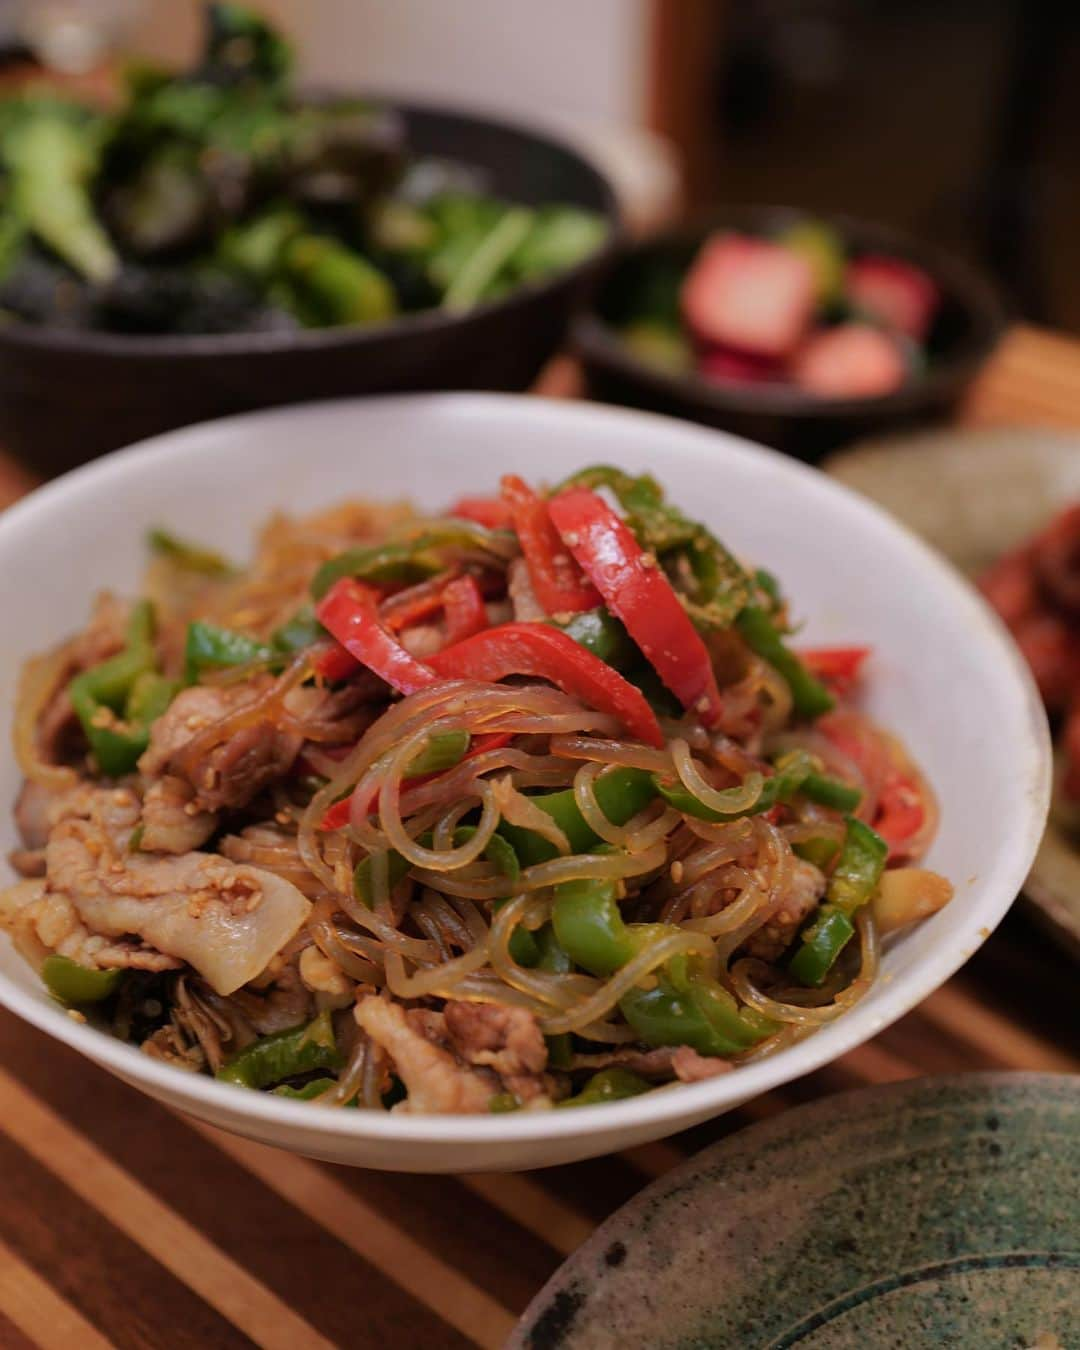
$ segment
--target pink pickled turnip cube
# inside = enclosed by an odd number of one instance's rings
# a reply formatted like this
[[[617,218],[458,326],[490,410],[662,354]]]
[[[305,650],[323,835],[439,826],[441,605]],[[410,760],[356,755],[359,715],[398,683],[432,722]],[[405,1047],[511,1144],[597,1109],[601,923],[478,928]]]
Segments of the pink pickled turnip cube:
[[[893,257],[867,255],[852,262],[847,269],[846,288],[849,303],[867,315],[916,341],[922,341],[926,336],[939,304],[939,292],[933,280],[918,267]]]
[[[683,316],[689,328],[703,342],[719,345],[768,360],[782,360],[795,350],[811,320],[816,303],[816,283],[812,265],[806,257],[776,242],[726,233],[707,240],[683,282],[681,297]]]
[[[907,375],[907,362],[899,344],[892,336],[869,324],[851,322],[817,331],[809,338],[793,361],[791,371],[795,385],[822,398],[856,398],[882,396],[892,392],[903,384]]]

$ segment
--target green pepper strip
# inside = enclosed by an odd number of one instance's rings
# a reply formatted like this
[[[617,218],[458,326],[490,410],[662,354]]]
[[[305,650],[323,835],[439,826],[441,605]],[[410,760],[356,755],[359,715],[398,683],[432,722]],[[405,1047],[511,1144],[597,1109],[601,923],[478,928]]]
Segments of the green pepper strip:
[[[488,1103],[488,1109],[490,1113],[497,1114],[509,1113],[520,1109],[521,1103],[518,1097],[510,1092],[503,1092],[492,1095]]]
[[[285,654],[290,654],[310,646],[327,636],[326,631],[315,617],[313,607],[305,604],[288,620],[271,634],[271,645],[277,650]]]
[[[151,551],[170,560],[185,569],[209,576],[225,578],[235,575],[235,569],[222,555],[190,543],[160,528],[153,528],[148,532],[147,543]]]
[[[191,623],[188,628],[185,646],[185,678],[193,684],[204,669],[219,669],[265,662],[273,669],[280,669],[283,657],[310,646],[326,636],[326,631],[306,606],[272,634],[269,646],[245,634],[199,621]]]
[[[194,683],[202,671],[208,669],[219,669],[270,661],[276,656],[273,649],[244,634],[199,621],[189,623],[185,644],[185,678],[189,684]]]
[[[657,772],[654,776],[654,782],[658,792],[667,802],[685,815],[712,822],[728,821],[749,815],[758,814],[769,809],[775,800],[775,791],[769,792],[769,784],[775,780],[756,775],[762,782],[761,793],[752,806],[744,809],[727,812],[716,811],[701,801],[678,780],[672,781]],[[729,790],[734,800],[737,793],[741,797],[744,789],[743,784]]]
[[[579,1093],[556,1103],[557,1108],[569,1108],[606,1103],[639,1095],[650,1090],[650,1084],[627,1069],[615,1066],[594,1074]]]
[[[577,612],[565,622],[547,621],[551,626],[559,628],[581,646],[595,655],[614,669],[624,671],[641,662],[643,654],[630,637],[622,623],[603,607]]]
[[[803,781],[799,790],[804,796],[817,803],[848,814],[857,808],[862,797],[860,790],[837,779],[811,771]]]
[[[620,767],[599,776],[593,783],[596,799],[605,816],[616,826],[624,825],[647,806],[657,793],[652,775],[646,770]],[[602,841],[588,825],[578,809],[572,788],[561,791],[530,796],[530,800],[552,818],[565,834],[573,854],[588,853]],[[558,850],[550,841],[532,831],[503,822],[498,832],[511,843],[521,863],[526,866],[550,860],[558,855]]]
[[[687,1045],[706,1056],[732,1056],[752,1046],[775,1030],[775,1024],[748,1007],[740,1007],[732,995],[715,981],[704,976],[684,957],[674,957],[659,974],[652,988],[636,987],[623,996],[619,1005],[623,1015],[640,1040],[651,1046],[670,1046]]]
[[[792,848],[798,857],[810,862],[824,870],[834,861],[841,847],[839,841],[830,837],[821,836],[812,838],[792,844]]]
[[[327,1078],[317,1078],[299,1087],[295,1087],[288,1084],[283,1084],[271,1089],[271,1094],[294,1100],[310,1101],[316,1099],[333,1086],[334,1080]]]
[[[553,925],[548,923],[534,933],[529,934],[539,953],[538,958],[533,964],[534,968],[551,973],[566,974],[571,972],[573,964],[570,958],[557,939]],[[573,1057],[572,1037],[569,1032],[544,1037],[548,1051],[548,1062],[551,1067],[565,1069],[570,1067]],[[519,927],[514,933],[526,931]]]
[[[830,711],[835,705],[835,701],[823,683],[811,674],[796,655],[786,646],[768,613],[758,605],[747,605],[737,617],[736,626],[748,645],[780,674],[791,690],[795,710],[800,716],[811,719]]]
[[[357,899],[370,909],[374,909],[374,855],[370,855],[359,861],[354,870],[354,889]],[[400,854],[392,850],[385,855],[387,860],[387,885],[388,893],[392,893],[408,874],[411,864]]]
[[[321,1096],[335,1084],[335,1080],[330,1078],[316,1078],[298,1088],[285,1083],[271,1089],[271,1094],[289,1099],[307,1101],[314,1100]],[[343,1105],[349,1108],[357,1108],[359,1104],[357,1098],[353,1097]]]
[[[636,987],[625,994],[619,1005],[628,1022],[642,1040],[651,1045],[689,1045],[706,1055],[732,1055],[750,1046],[775,1029],[772,1023],[749,1009],[740,1008],[735,999],[717,983],[694,970],[684,958],[673,958],[658,975],[654,988]],[[615,883],[587,879],[556,885],[551,922],[560,945],[574,963],[600,978],[608,977],[627,963],[648,942],[671,928],[664,924],[625,924],[618,908]]]
[[[119,969],[96,969],[84,966],[60,955],[53,954],[44,959],[41,969],[41,976],[52,996],[64,1004],[75,1005],[101,1002],[115,992],[124,977],[124,971]]]
[[[153,611],[149,601],[142,600],[132,608],[125,649],[110,659],[80,674],[69,685],[70,698],[101,772],[111,777],[118,777],[132,771],[148,744],[150,723],[165,710],[180,686],[154,671]],[[116,719],[101,726],[102,709],[108,710]]]
[[[762,813],[779,804],[788,802],[799,792],[804,790],[806,781],[813,771],[814,760],[807,752],[796,750],[781,756],[775,761],[775,774],[764,779],[760,794],[751,807],[729,812],[717,811],[704,804],[678,780],[673,782],[658,774],[653,776],[658,790],[668,803],[687,815],[713,822],[727,821]],[[734,799],[743,794],[744,784],[728,790]]]
[[[640,945],[622,917],[617,901],[618,888],[615,882],[591,879],[563,882],[554,888],[552,923],[554,934],[561,948],[576,965],[599,977],[611,976],[634,956]]]
[[[863,905],[869,901],[880,880],[888,853],[888,846],[885,840],[864,822],[849,816],[846,821],[847,832],[841,856],[829,882],[827,901],[851,917]]]
[[[848,816],[845,841],[838,862],[829,882],[825,900],[802,932],[799,946],[788,966],[790,974],[803,985],[819,986],[854,933],[853,919],[856,911],[870,900],[881,878],[888,852],[887,842],[863,822]]]
[[[680,717],[684,711],[677,698],[668,690],[621,623],[603,607],[575,614],[565,623],[547,620],[551,626],[558,627],[576,642],[619,672],[640,690],[658,716]]]
[[[515,537],[508,531],[494,531],[466,520],[455,520],[431,528],[408,539],[390,541],[377,546],[350,549],[327,561],[316,572],[311,584],[311,593],[316,600],[321,599],[336,581],[343,577],[379,582],[412,582],[422,580],[438,572],[444,565],[437,553],[448,547],[484,552],[503,559],[515,556],[518,551]]]
[[[463,759],[469,748],[471,739],[470,734],[464,730],[450,730],[429,736],[422,749],[409,763],[405,771],[405,777],[409,778],[441,772],[455,766]]]
[[[329,1010],[323,1010],[308,1024],[262,1037],[230,1058],[217,1072],[216,1077],[222,1081],[253,1089],[263,1089],[289,1078],[320,1069],[338,1069],[345,1062],[337,1047]]]
[[[776,577],[765,569],[760,568],[755,571],[753,579],[758,593],[758,599],[772,618],[776,619],[783,615],[784,607],[784,600],[779,582]]]
[[[172,700],[182,687],[181,683],[151,670],[136,677],[125,703],[125,718],[130,723],[147,727],[165,712]]]
[[[823,902],[810,923],[802,930],[799,946],[788,967],[790,975],[804,986],[818,986],[822,984],[839,955],[854,935],[854,926],[850,918],[840,910]]]

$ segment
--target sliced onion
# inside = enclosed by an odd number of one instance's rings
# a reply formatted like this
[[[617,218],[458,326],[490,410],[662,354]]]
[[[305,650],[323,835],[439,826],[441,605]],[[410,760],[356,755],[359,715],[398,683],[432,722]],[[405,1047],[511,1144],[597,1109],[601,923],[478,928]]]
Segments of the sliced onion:
[[[79,780],[73,768],[49,763],[42,758],[38,741],[38,722],[50,700],[56,695],[71,666],[69,642],[52,652],[28,660],[21,669],[16,693],[13,738],[15,756],[20,769],[27,779],[53,791],[69,788]]]

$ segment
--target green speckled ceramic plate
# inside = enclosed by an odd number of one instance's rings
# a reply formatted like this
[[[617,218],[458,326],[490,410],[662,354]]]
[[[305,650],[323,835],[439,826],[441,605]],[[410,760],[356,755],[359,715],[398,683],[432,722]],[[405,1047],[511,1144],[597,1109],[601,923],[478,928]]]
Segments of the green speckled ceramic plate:
[[[1080,436],[1041,428],[988,428],[968,430],[939,430],[863,443],[831,457],[824,465],[826,471],[884,507],[972,576],[1039,530],[1061,508],[1080,499]],[[1064,812],[1052,812],[1044,840],[1024,890],[1038,919],[1062,945],[1080,960],[1080,851],[1075,830],[1063,827]]]
[[[916,1080],[832,1096],[738,1133],[653,1184],[604,1224],[536,1296],[506,1350],[787,1350],[1025,1350],[1076,1350],[1080,1339],[1080,1077],[1028,1074],[976,1074]]]

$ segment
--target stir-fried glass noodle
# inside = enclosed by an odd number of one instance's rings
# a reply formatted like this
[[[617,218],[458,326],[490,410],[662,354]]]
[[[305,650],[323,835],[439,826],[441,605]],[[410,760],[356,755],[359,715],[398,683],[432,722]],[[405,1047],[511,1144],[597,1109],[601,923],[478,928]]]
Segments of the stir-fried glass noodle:
[[[935,911],[951,897],[949,882],[916,866],[937,828],[933,794],[899,743],[857,709],[866,649],[796,650],[777,582],[744,569],[709,532],[667,503],[653,480],[596,467],[545,494],[507,477],[497,498],[465,498],[440,518],[416,518],[405,507],[349,503],[311,518],[270,520],[246,569],[157,531],[140,598],[99,597],[88,627],[24,669],[13,739],[25,782],[15,810],[22,845],[11,857],[20,879],[0,894],[0,921],[54,996],[157,1058],[243,1086],[325,1106],[462,1113],[547,1108],[613,1100],[671,1081],[704,1079],[787,1046],[850,1008],[875,981],[882,936]]]

